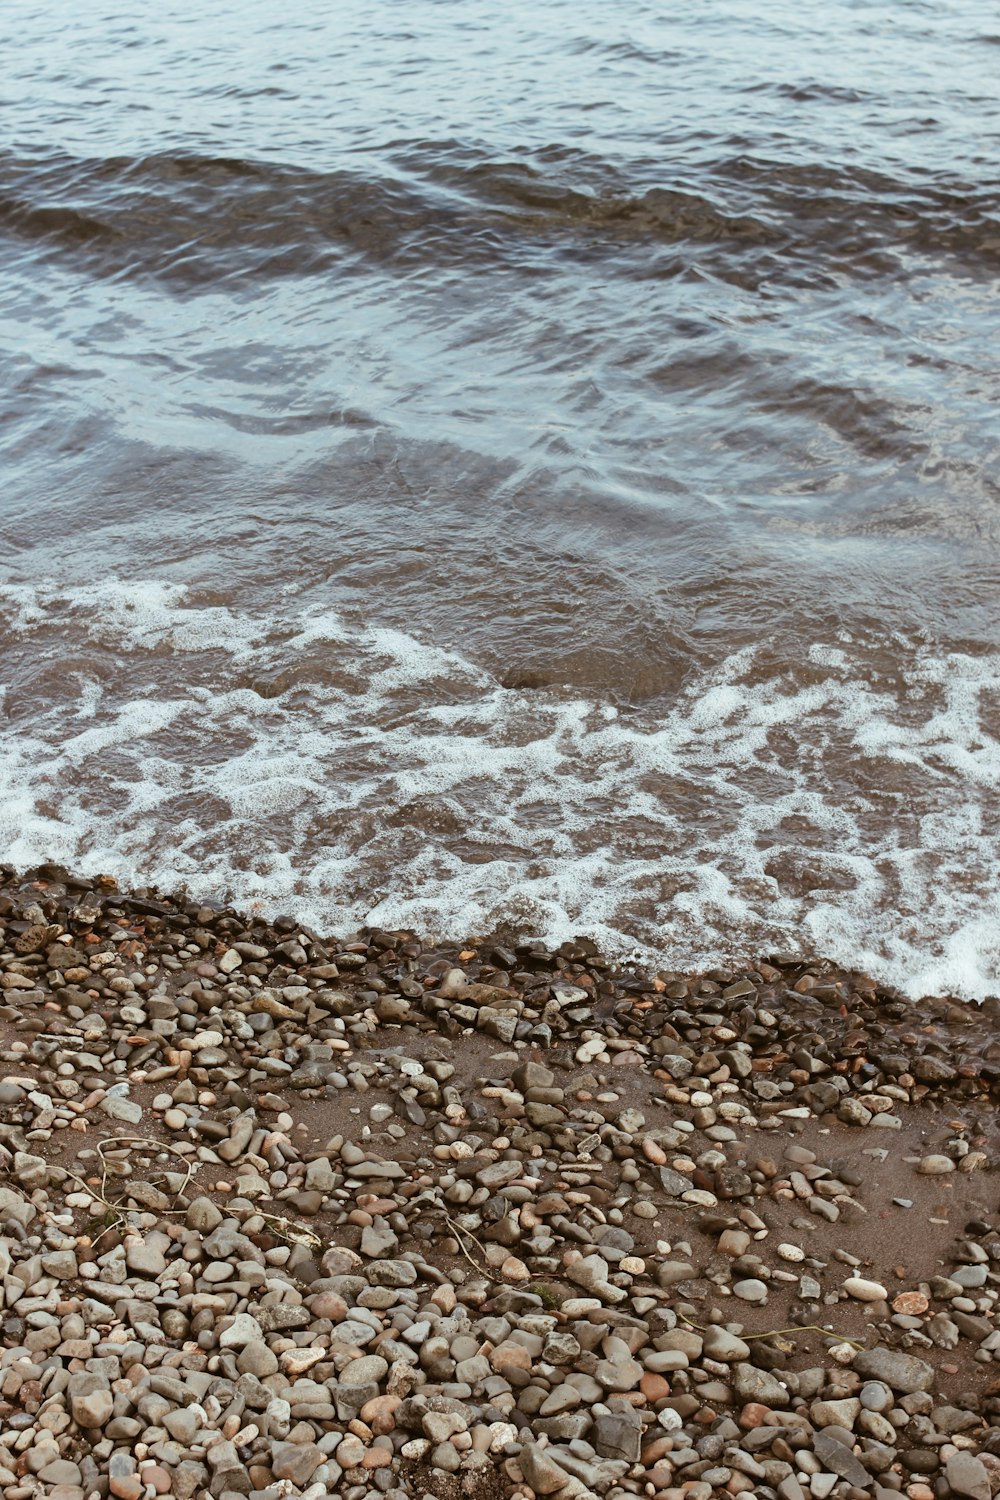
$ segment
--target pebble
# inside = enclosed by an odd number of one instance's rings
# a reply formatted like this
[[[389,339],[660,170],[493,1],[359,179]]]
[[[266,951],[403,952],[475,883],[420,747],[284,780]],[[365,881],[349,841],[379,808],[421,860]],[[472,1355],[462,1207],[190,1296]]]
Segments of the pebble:
[[[861,1277],[851,1277],[844,1281],[844,1291],[857,1300],[868,1303],[886,1299],[888,1295],[887,1289],[879,1283]]]
[[[922,1158],[918,1165],[917,1170],[921,1175],[943,1175],[955,1171],[956,1163],[949,1157],[939,1154],[931,1154]]]
[[[646,980],[613,972],[590,945],[426,948],[408,932],[323,940],[290,918],[274,922],[102,887],[101,899],[52,875],[0,890],[0,962],[8,1027],[0,1033],[0,1148],[10,1155],[0,1193],[0,1479],[7,1500],[87,1498],[213,1500],[483,1494],[703,1500],[761,1490],[785,1500],[827,1500],[850,1486],[865,1493],[991,1500],[1000,1422],[988,1368],[1000,1358],[1000,1228],[989,1205],[959,1200],[969,1172],[990,1165],[993,1137],[982,1082],[991,1083],[992,1031],[954,1002],[905,1004],[861,976],[805,962]],[[950,1260],[931,1265],[917,1242],[906,1266],[862,1263],[852,1232],[890,1202],[919,1207]],[[913,1172],[913,1198],[880,1199],[880,1166],[893,1156],[893,1170]],[[941,1153],[904,1156],[916,1121]],[[76,1179],[63,1176],[59,1139],[73,1140]],[[959,1171],[946,1194],[917,1180]]]

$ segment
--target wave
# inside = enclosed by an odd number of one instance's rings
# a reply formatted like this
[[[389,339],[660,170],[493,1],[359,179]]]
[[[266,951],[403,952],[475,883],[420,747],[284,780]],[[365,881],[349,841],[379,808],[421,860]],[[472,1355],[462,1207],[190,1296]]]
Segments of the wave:
[[[290,587],[266,616],[194,595],[175,583],[107,581],[85,587],[6,585],[0,591],[10,684],[0,711],[0,846],[20,867],[51,860],[134,883],[187,884],[195,896],[221,896],[271,911],[292,907],[317,925],[350,930],[365,922],[461,936],[513,925],[556,942],[585,931],[619,953],[637,948],[655,962],[682,965],[794,946],[868,968],[910,991],[983,995],[1000,976],[1000,655],[938,650],[925,642],[894,638],[890,672],[883,640],[847,636],[816,642],[795,665],[769,656],[769,641],[731,653],[660,703],[625,711],[531,673],[502,682],[463,651],[297,602]]]
[[[670,172],[645,160],[619,167],[557,145],[497,162],[456,141],[396,142],[380,157],[366,157],[365,168],[315,171],[289,163],[180,154],[78,159],[64,153],[0,153],[0,232],[13,252],[67,259],[98,278],[154,278],[188,291],[213,289],[222,282],[322,275],[371,263],[405,270],[425,266],[536,265],[542,270],[552,252],[594,258],[656,248],[676,254],[661,270],[693,263],[724,275],[743,274],[763,257],[768,275],[817,276],[848,260],[859,276],[898,269],[905,253],[963,256],[967,267],[994,267],[1000,199],[997,189],[930,174],[892,177],[859,167],[741,153],[690,169],[681,162]]]

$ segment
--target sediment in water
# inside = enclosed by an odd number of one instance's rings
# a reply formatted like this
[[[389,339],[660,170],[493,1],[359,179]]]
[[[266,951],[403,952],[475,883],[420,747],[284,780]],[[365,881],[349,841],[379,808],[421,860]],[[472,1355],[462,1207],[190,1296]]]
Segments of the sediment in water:
[[[1000,1488],[1000,1217],[996,1179],[997,1001],[911,1000],[827,962],[776,954],[748,969],[642,975],[613,967],[584,939],[553,952],[521,940],[425,945],[410,932],[323,939],[291,918],[257,919],[45,868],[0,884],[0,1483],[6,1500],[231,1496],[549,1496],[772,1497],[988,1497]]]

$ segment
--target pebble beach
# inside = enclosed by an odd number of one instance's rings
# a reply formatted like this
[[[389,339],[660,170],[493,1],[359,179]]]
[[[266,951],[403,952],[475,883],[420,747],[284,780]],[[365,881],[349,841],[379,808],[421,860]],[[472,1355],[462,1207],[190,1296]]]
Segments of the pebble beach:
[[[988,1499],[1000,1489],[1000,1198],[997,1181],[998,1000],[910,999],[862,973],[793,953],[769,953],[751,966],[643,973],[610,962],[583,938],[558,947],[501,936],[449,946],[401,930],[319,935],[292,917],[263,918],[47,867],[0,871],[0,1486],[4,1500],[233,1500],[553,1497],[557,1500],[698,1500],[741,1495],[768,1500]]]

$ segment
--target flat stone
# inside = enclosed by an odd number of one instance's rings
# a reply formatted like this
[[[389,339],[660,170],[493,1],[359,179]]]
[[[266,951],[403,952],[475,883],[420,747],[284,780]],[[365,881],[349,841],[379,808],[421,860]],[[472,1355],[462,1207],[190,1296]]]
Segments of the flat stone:
[[[340,1382],[348,1387],[381,1382],[388,1373],[389,1365],[386,1359],[378,1355],[365,1355],[351,1361],[340,1371]]]
[[[852,1485],[862,1488],[870,1486],[872,1477],[846,1444],[834,1436],[831,1428],[823,1428],[815,1433],[813,1439],[813,1449],[817,1458],[824,1468],[831,1471]]]
[[[370,1262],[365,1269],[368,1280],[375,1285],[400,1288],[414,1285],[417,1280],[416,1267],[408,1261],[396,1259],[383,1259]]]
[[[638,1462],[641,1450],[642,1424],[637,1411],[631,1409],[596,1415],[590,1437],[591,1444],[600,1457],[633,1463]]]
[[[633,1359],[622,1358],[599,1361],[594,1370],[594,1376],[607,1391],[622,1393],[636,1389],[643,1374],[643,1366]]]
[[[768,1407],[783,1409],[789,1407],[790,1397],[787,1388],[773,1375],[749,1363],[736,1363],[733,1368],[731,1377],[734,1389],[741,1401],[758,1403]]]
[[[100,1108],[109,1118],[130,1124],[138,1125],[142,1119],[142,1107],[136,1102],[122,1095],[116,1094],[109,1094],[100,1103]]]
[[[853,1360],[853,1367],[864,1379],[882,1381],[898,1392],[909,1394],[933,1390],[935,1379],[933,1367],[915,1356],[877,1346],[873,1349],[858,1351]]]
[[[374,1259],[381,1259],[392,1255],[398,1248],[398,1237],[386,1224],[365,1226],[362,1232],[360,1248],[362,1255]]]
[[[271,1452],[271,1469],[276,1478],[290,1481],[300,1488],[306,1486],[317,1468],[326,1459],[322,1449],[315,1443],[308,1442],[303,1444],[289,1443],[278,1443],[273,1446]]]
[[[360,1467],[363,1462],[366,1450],[364,1444],[358,1436],[348,1433],[341,1440],[335,1450],[336,1459],[342,1468],[349,1469]]]
[[[201,1196],[193,1199],[187,1210],[185,1218],[188,1227],[203,1232],[210,1232],[223,1222],[223,1214],[214,1201],[206,1196]]]
[[[747,1278],[733,1284],[732,1290],[734,1295],[745,1301],[753,1303],[766,1303],[768,1292],[767,1284],[756,1278]]]
[[[854,1397],[815,1401],[810,1408],[810,1419],[818,1427],[836,1426],[849,1431],[853,1428],[861,1409],[860,1399]]]
[[[84,1428],[102,1428],[112,1417],[114,1406],[114,1398],[105,1377],[90,1372],[84,1372],[70,1377],[68,1389],[70,1411],[74,1421]]]
[[[78,1267],[77,1258],[74,1252],[67,1250],[52,1252],[42,1257],[42,1266],[45,1273],[58,1279],[70,1279],[78,1275]]]
[[[661,1187],[666,1194],[671,1197],[679,1197],[692,1188],[691,1180],[672,1168],[665,1166],[661,1166],[657,1173]]]
[[[686,1261],[664,1260],[656,1268],[656,1279],[659,1286],[663,1288],[667,1288],[679,1282],[690,1279],[695,1277],[696,1273],[692,1264]]]
[[[241,1348],[246,1345],[263,1339],[263,1332],[257,1319],[247,1313],[237,1313],[228,1327],[223,1330],[219,1336],[220,1348]]]
[[[126,1242],[125,1258],[128,1269],[144,1276],[156,1277],[166,1270],[167,1262],[162,1250],[157,1246],[144,1240],[134,1240]]]
[[[945,1468],[945,1478],[953,1493],[971,1500],[990,1500],[991,1490],[989,1475],[982,1461],[969,1451],[960,1451],[948,1458]]]
[[[495,1189],[506,1185],[522,1175],[524,1170],[522,1162],[501,1160],[484,1167],[477,1172],[476,1179],[480,1185],[491,1189]]]
[[[719,1327],[710,1325],[703,1335],[703,1346],[704,1354],[714,1360],[726,1363],[747,1362],[750,1355],[750,1346],[741,1339]]]
[[[526,1480],[536,1495],[549,1494],[564,1488],[568,1481],[568,1474],[542,1449],[533,1442],[526,1442],[517,1458],[519,1465]]]
[[[42,1480],[48,1485],[67,1485],[80,1486],[82,1477],[79,1466],[71,1461],[63,1459],[56,1459],[46,1465],[38,1471],[38,1478]]]

